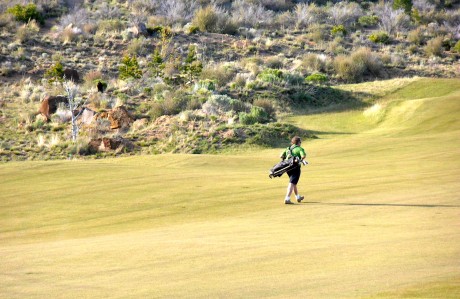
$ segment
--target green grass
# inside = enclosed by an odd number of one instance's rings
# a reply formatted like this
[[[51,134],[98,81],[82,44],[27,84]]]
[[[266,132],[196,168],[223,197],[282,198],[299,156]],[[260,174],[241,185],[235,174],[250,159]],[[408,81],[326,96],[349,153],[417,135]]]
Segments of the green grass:
[[[269,180],[267,171],[276,161],[281,149],[262,150],[254,148],[237,154],[213,155],[163,155],[87,161],[33,162],[0,164],[0,298],[186,298],[265,298],[456,298],[460,292],[459,231],[460,124],[458,120],[460,96],[456,87],[446,94],[444,80],[427,80],[422,84],[432,86],[426,97],[404,98],[405,88],[414,88],[412,81],[394,91],[395,97],[380,95],[371,103],[381,103],[381,112],[365,115],[363,110],[317,115],[296,116],[288,119],[304,128],[341,134],[325,134],[304,144],[309,156],[310,166],[304,167],[299,189],[306,197],[305,203],[288,206],[282,204],[287,178]]]

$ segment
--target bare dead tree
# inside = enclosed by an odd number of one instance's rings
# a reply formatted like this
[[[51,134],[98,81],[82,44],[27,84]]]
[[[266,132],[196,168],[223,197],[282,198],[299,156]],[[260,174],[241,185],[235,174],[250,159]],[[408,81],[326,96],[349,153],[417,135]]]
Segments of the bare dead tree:
[[[65,80],[63,83],[63,87],[66,93],[67,97],[67,104],[69,109],[71,113],[71,122],[72,128],[71,132],[72,136],[72,141],[75,143],[77,140],[79,132],[81,125],[79,126],[77,122],[78,118],[84,110],[80,108],[86,104],[86,101],[78,97],[79,91],[79,87],[74,82]]]

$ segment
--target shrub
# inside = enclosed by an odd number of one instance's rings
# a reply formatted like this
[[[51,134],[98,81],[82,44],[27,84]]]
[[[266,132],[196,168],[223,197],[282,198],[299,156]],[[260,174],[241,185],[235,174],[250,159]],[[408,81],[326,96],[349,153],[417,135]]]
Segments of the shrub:
[[[372,27],[377,25],[379,21],[379,19],[377,16],[373,15],[371,16],[363,16],[358,19],[358,23],[363,27]]]
[[[318,84],[324,83],[328,81],[328,79],[327,75],[319,73],[315,73],[315,74],[310,75],[305,78],[305,81],[309,83],[320,83]]]
[[[281,82],[283,77],[283,73],[281,70],[268,68],[259,73],[257,77],[260,81],[271,83]]]
[[[231,98],[225,95],[212,95],[203,105],[203,109],[206,114],[215,115],[231,111],[240,112],[246,110],[246,105],[239,100]]]
[[[253,106],[254,106],[263,108],[267,114],[268,119],[271,120],[275,120],[276,118],[276,109],[273,101],[268,99],[256,99],[255,101],[254,99]]]
[[[222,64],[214,64],[204,67],[200,75],[200,79],[207,79],[214,80],[217,84],[217,86],[225,86],[226,83],[232,81],[234,76],[235,76],[235,71],[231,68]]]
[[[201,32],[216,32],[217,28],[218,16],[213,6],[206,6],[208,7],[201,8],[196,12],[195,16],[192,21],[193,26],[195,26],[199,28]]]
[[[36,21],[35,20],[31,20],[30,22],[19,27],[16,33],[16,37],[18,41],[18,42],[23,43],[28,41],[35,35],[39,32],[39,26],[38,26]]]
[[[264,108],[256,106],[252,106],[250,111],[249,113],[243,112],[239,113],[239,119],[241,124],[248,125],[252,125],[258,123],[266,123],[270,121],[268,113],[266,112]]]
[[[130,55],[136,56],[139,55],[144,55],[146,52],[146,40],[144,37],[140,37],[138,38],[134,38],[127,47],[126,52]]]
[[[97,33],[101,34],[116,33],[117,33],[123,30],[125,26],[123,24],[120,20],[116,19],[112,19],[114,20],[103,20],[98,24],[98,28]]]
[[[407,40],[411,43],[415,44],[416,45],[420,45],[424,42],[424,38],[422,30],[420,28],[416,28],[418,29],[413,30],[408,33]]]
[[[323,54],[322,56],[312,53],[309,53],[304,56],[299,67],[302,72],[307,73],[316,72],[320,72],[325,71],[326,65],[326,61],[325,63],[326,58]]]
[[[45,72],[44,77],[48,79],[49,82],[63,81],[64,72],[63,65],[58,61]]]
[[[191,25],[193,26],[189,26],[187,29],[187,34],[191,35],[194,34],[198,33],[200,31],[199,27],[195,26]]]
[[[443,38],[444,37],[440,36],[427,41],[427,45],[424,48],[425,54],[428,56],[441,56],[441,55],[443,51]]]
[[[44,24],[44,19],[40,12],[37,10],[37,6],[31,3],[26,5],[22,5],[18,4],[8,9],[7,8],[7,12],[13,15],[16,19],[18,21],[25,23],[29,22],[31,20],[35,20],[41,24]]]
[[[460,40],[459,40],[452,49],[454,51],[458,53],[460,53]]]
[[[359,18],[362,14],[362,10],[358,3],[353,2],[343,1],[339,1],[332,6],[329,10],[330,17],[333,24],[336,25],[344,24],[348,26],[355,22],[357,18]]]
[[[385,32],[377,32],[379,33],[374,33],[369,36],[369,40],[375,43],[379,43],[386,44],[390,42],[390,38],[388,34]]]
[[[210,91],[215,91],[216,89],[216,81],[214,80],[204,79],[206,80],[199,80],[196,84],[195,82],[194,91],[198,91],[204,89]]]
[[[239,26],[255,27],[259,26],[263,24],[270,24],[274,16],[274,12],[266,9],[261,4],[255,4],[244,1],[234,1],[232,5],[232,17],[235,23]]]
[[[283,78],[282,78],[285,83],[289,85],[300,85],[304,83],[304,76],[298,73],[292,73],[288,72],[290,73],[283,73]]]
[[[136,56],[131,56],[127,55],[122,58],[122,64],[119,68],[119,78],[123,80],[125,79],[132,78],[141,78],[142,76],[142,72],[137,61],[137,60]]]
[[[348,82],[357,82],[361,80],[364,76],[378,76],[382,73],[383,65],[378,55],[373,53],[370,49],[366,48],[360,48],[349,56],[341,55],[337,56],[334,61],[334,68],[336,72],[338,77]]]
[[[341,35],[343,36],[347,34],[347,32],[344,26],[342,25],[335,25],[337,26],[333,26],[333,28],[331,30],[331,34],[334,35]]]
[[[265,63],[265,65],[269,68],[275,69],[279,69],[283,68],[283,62],[279,57],[275,56],[270,56],[272,57],[268,57]]]

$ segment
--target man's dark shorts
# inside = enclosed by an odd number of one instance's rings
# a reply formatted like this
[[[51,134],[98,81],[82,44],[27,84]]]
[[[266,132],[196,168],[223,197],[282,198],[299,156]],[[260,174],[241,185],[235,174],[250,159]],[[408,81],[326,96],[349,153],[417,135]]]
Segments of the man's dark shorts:
[[[295,184],[295,186],[298,182],[300,178],[301,170],[301,166],[297,167],[296,168],[289,171],[287,173],[290,179],[290,183]]]

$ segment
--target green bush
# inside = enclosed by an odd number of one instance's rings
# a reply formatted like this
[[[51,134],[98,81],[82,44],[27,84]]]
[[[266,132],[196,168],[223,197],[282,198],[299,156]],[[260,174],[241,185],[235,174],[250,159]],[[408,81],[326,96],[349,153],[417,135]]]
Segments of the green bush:
[[[263,108],[267,114],[268,119],[273,120],[277,119],[276,118],[276,109],[273,101],[269,99],[256,99],[255,101],[254,99],[253,106],[254,106]]]
[[[458,53],[460,53],[460,40],[459,40],[452,49],[454,51]]]
[[[390,38],[388,34],[385,32],[379,32],[377,33],[372,34],[369,36],[369,40],[375,43],[379,43],[386,44],[390,42]]]
[[[22,5],[18,4],[8,9],[7,12],[13,15],[16,19],[18,21],[22,22],[27,23],[31,20],[35,20],[41,24],[43,25],[44,23],[44,19],[42,15],[37,9],[36,5],[31,3],[26,5]]]
[[[136,56],[131,56],[127,55],[122,58],[122,64],[119,68],[119,78],[123,80],[125,79],[132,78],[141,78],[142,76],[142,72],[137,61],[137,60]]]
[[[193,26],[193,25],[189,27],[188,26],[187,33],[187,34],[191,35],[200,32],[200,30],[198,26]]]
[[[358,19],[358,23],[363,27],[372,27],[377,25],[379,21],[379,19],[377,16],[373,15],[371,16],[363,16]]]
[[[63,81],[64,72],[63,65],[60,63],[62,62],[55,62],[57,63],[52,66],[45,72],[44,77],[50,82]]]
[[[344,36],[348,33],[347,32],[344,26],[342,25],[336,25],[338,26],[333,26],[333,28],[331,30],[331,34],[334,35],[340,35]]]
[[[328,81],[328,79],[327,75],[319,73],[315,73],[310,75],[305,78],[305,81],[309,83],[324,83]]]
[[[264,82],[272,83],[281,82],[283,78],[283,73],[281,70],[268,68],[266,69],[265,69],[256,77],[260,80]]]
[[[241,124],[246,125],[252,125],[258,123],[266,123],[270,121],[269,115],[268,114],[263,107],[253,106],[250,111],[249,113],[243,112],[239,113],[239,119]]]

